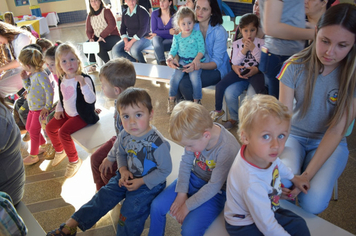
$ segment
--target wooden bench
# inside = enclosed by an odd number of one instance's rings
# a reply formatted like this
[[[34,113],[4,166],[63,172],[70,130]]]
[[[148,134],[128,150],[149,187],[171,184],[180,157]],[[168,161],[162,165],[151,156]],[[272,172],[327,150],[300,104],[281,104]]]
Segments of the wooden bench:
[[[40,225],[29,210],[22,201],[16,206],[16,210],[23,220],[28,230],[28,232],[27,236],[43,236],[47,234],[45,232]]]

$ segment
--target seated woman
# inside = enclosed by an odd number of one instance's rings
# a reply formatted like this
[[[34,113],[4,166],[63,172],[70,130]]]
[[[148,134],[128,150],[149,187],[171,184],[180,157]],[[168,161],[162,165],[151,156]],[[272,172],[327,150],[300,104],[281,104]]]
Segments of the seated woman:
[[[22,30],[15,26],[2,22],[0,22],[0,96],[4,97],[9,94],[13,94],[20,90],[23,86],[22,81],[20,74],[22,70],[20,64],[16,59],[17,59],[23,47],[31,43],[35,43],[35,38],[27,31]]]
[[[331,6],[335,1],[336,0],[305,0],[305,12],[307,19],[307,21],[313,25],[315,28],[315,26],[320,18],[326,11],[326,10],[330,8]]]
[[[201,78],[203,87],[214,85],[220,81],[231,69],[229,62],[229,57],[227,53],[227,41],[228,35],[222,24],[222,15],[217,0],[197,0],[195,9],[198,23],[195,24],[194,29],[196,30],[200,30],[205,40],[205,46],[206,50],[204,56],[206,60],[195,67],[192,63],[185,65],[182,72],[186,72],[179,85],[179,93],[177,97],[178,100],[182,98],[184,99],[193,101],[193,89],[188,73],[194,70],[202,69]],[[175,59],[173,60],[167,60],[167,65],[177,70],[175,63],[179,60]]]
[[[145,8],[137,4],[137,0],[125,0],[125,2],[129,7],[123,11],[120,33],[122,38],[122,40],[113,47],[113,52],[114,58],[123,57],[128,59],[133,62],[137,61],[142,63],[146,63],[145,59],[141,51],[150,45],[150,40],[144,37],[149,36],[150,30],[150,18],[149,14]]]
[[[107,51],[111,51],[114,45],[119,42],[121,38],[119,32],[117,28],[116,21],[110,9],[105,8],[105,6],[102,0],[89,0],[90,6],[89,4],[90,11],[86,21],[86,33],[88,38],[90,42],[99,42],[100,50],[98,55],[106,64],[110,59]],[[90,61],[93,62],[95,61],[95,57],[91,53]]]
[[[152,44],[154,48],[155,56],[158,64],[162,65],[166,65],[166,61],[164,53],[165,51],[169,51],[171,47],[173,35],[177,33],[175,29],[173,28],[172,23],[172,17],[176,11],[173,5],[173,0],[160,0],[160,8],[152,12],[151,19],[151,29],[152,33],[149,35],[153,36],[152,40]]]

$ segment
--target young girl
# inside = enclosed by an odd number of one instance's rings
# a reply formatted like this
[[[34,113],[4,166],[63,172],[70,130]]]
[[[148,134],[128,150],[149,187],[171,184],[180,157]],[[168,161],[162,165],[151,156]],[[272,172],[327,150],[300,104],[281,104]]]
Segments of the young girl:
[[[57,166],[67,155],[69,160],[65,174],[67,178],[74,176],[83,162],[79,158],[73,141],[70,135],[88,124],[95,124],[99,119],[98,115],[96,114],[94,105],[96,100],[94,84],[90,77],[87,75],[82,73],[82,65],[74,46],[67,43],[63,43],[57,48],[55,61],[57,74],[59,78],[59,101],[56,107],[56,111],[54,115],[54,119],[50,120],[46,127],[46,131],[52,142],[54,148],[56,152],[51,166]]]
[[[225,90],[231,85],[239,82],[241,89],[237,90],[235,96],[239,96],[250,83],[252,85],[256,93],[263,93],[265,89],[264,75],[258,71],[258,66],[261,54],[261,48],[264,44],[264,40],[255,36],[258,34],[259,22],[257,15],[250,13],[242,16],[240,20],[239,27],[242,38],[233,42],[232,69],[216,86],[215,99],[215,110],[210,112],[212,119],[216,121],[223,116],[225,112],[222,110],[222,106]],[[234,125],[237,121],[237,114],[230,117],[230,122]]]
[[[293,198],[298,195],[299,205],[307,211],[317,215],[327,208],[332,194],[334,184],[345,168],[349,153],[345,137],[345,132],[356,115],[356,68],[355,64],[356,52],[355,38],[356,34],[356,6],[349,4],[339,4],[330,8],[320,19],[316,28],[316,38],[309,47],[294,56],[286,62],[278,76],[281,82],[280,99],[293,113],[290,135],[285,145],[285,149],[280,158],[296,174],[303,173],[310,181],[310,188],[307,195],[295,189],[291,191],[285,189],[285,193]],[[284,186],[291,187],[290,183],[284,182]]]
[[[26,130],[29,132],[31,140],[31,148],[30,155],[24,158],[24,165],[31,165],[39,161],[38,154],[44,153],[45,141],[41,133],[41,126],[38,118],[41,116],[47,115],[48,111],[52,106],[53,100],[53,89],[51,85],[47,74],[43,71],[42,67],[44,63],[42,53],[36,49],[31,47],[22,49],[19,56],[19,60],[24,70],[20,73],[23,80],[24,87],[28,92],[27,98],[29,107],[29,111],[26,123]],[[26,74],[30,72],[30,75]],[[40,144],[42,148],[39,148]]]
[[[173,36],[173,41],[167,62],[172,61],[177,66],[170,81],[170,85],[167,114],[170,114],[175,106],[175,96],[177,95],[179,83],[184,75],[183,68],[186,68],[186,64],[192,63],[192,65],[200,67],[200,62],[202,62],[206,59],[204,58],[205,48],[204,39],[202,33],[198,30],[193,29],[195,21],[195,14],[193,10],[188,7],[180,7],[174,18],[174,23],[176,27],[179,27],[181,33]],[[195,70],[189,73],[190,78],[193,88],[193,96],[194,102],[199,102],[202,97],[202,85],[200,76],[201,74],[201,69]],[[177,55],[180,57],[179,62],[173,58]]]

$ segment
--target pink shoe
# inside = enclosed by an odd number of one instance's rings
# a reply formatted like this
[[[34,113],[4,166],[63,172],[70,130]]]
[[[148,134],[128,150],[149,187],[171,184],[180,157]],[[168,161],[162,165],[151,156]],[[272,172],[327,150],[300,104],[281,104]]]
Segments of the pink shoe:
[[[27,157],[23,159],[24,166],[25,165],[32,165],[38,162],[39,161],[39,157],[36,155],[28,155]]]

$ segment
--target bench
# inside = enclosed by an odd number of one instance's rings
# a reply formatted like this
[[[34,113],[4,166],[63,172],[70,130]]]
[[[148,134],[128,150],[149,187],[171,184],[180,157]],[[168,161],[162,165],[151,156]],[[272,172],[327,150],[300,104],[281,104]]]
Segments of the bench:
[[[47,234],[45,232],[40,225],[29,210],[21,200],[20,203],[17,204],[16,209],[19,215],[20,215],[24,222],[28,230],[28,232],[27,236],[43,236]]]

